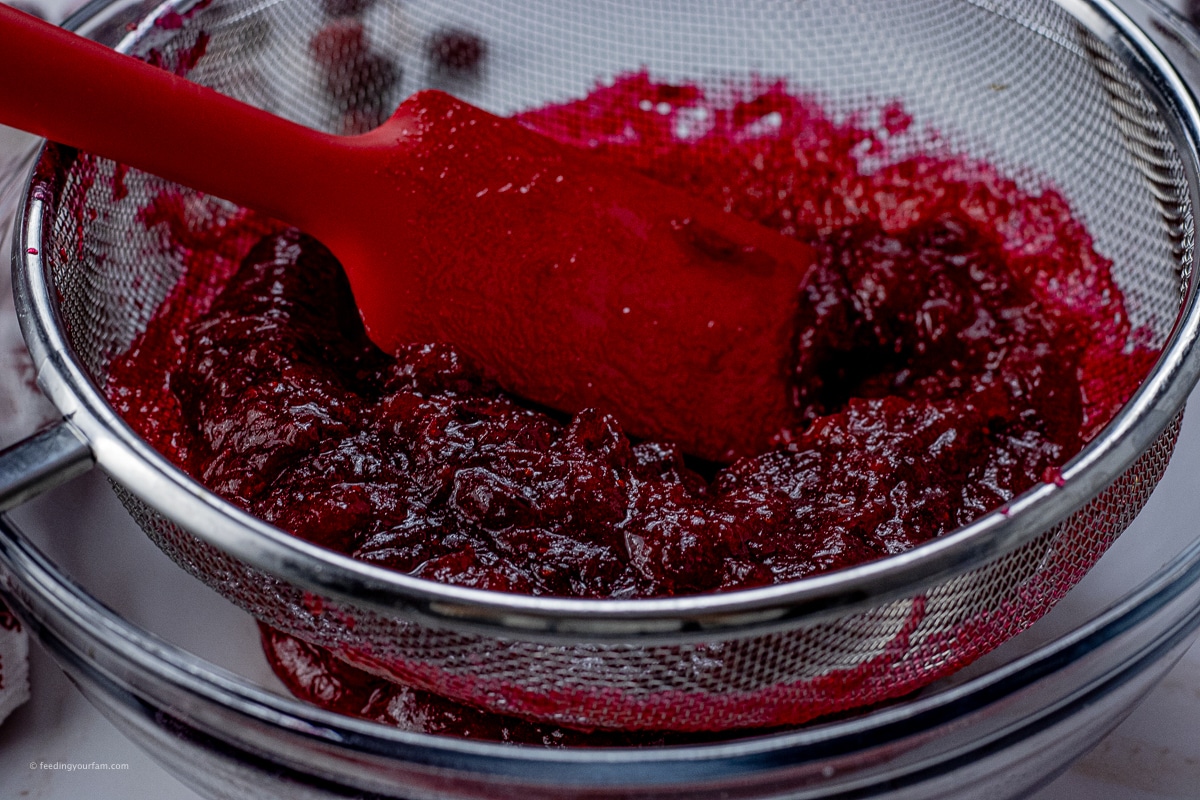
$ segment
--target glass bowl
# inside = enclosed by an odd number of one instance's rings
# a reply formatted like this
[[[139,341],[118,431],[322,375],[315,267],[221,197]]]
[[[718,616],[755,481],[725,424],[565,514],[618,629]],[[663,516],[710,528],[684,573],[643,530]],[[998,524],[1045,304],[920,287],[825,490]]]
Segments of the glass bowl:
[[[173,567],[128,521],[103,481],[91,475],[41,498],[0,523],[0,586],[7,601],[86,697],[125,734],[186,785],[209,797],[329,798],[350,796],[413,798],[832,798],[1021,798],[1057,775],[1123,719],[1187,649],[1200,623],[1200,547],[1187,524],[1200,510],[1188,481],[1200,464],[1200,429],[1186,421],[1179,454],[1147,509],[1086,579],[1044,620],[968,669],[892,706],[790,732],[698,746],[627,749],[543,749],[423,735],[332,714],[284,696],[258,656],[255,628],[247,616]],[[134,596],[124,586],[133,579],[140,587]]]

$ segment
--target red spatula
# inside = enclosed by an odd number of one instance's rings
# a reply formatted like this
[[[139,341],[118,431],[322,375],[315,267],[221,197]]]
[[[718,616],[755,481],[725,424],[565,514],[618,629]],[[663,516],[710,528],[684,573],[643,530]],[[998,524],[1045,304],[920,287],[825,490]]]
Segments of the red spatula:
[[[657,183],[438,92],[421,92],[406,101],[384,125],[362,136],[341,137],[306,129],[5,7],[0,8],[0,122],[95,153],[272,216],[315,235],[344,265],[370,336],[384,350],[411,341],[449,341],[492,371],[507,390],[569,413],[591,406],[613,413],[632,435],[673,440],[694,455],[719,460],[759,452],[792,417],[790,394],[795,305],[813,256],[806,246]]]

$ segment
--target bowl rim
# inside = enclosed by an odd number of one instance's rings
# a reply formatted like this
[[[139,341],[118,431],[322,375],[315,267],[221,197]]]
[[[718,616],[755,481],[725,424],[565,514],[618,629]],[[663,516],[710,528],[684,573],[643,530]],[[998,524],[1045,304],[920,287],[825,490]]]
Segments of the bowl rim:
[[[124,619],[64,573],[9,518],[0,516],[0,579],[0,594],[61,663],[65,658],[106,691],[130,706],[146,703],[192,722],[206,706],[234,712],[245,723],[320,745],[327,752],[392,759],[484,780],[507,777],[576,786],[667,785],[686,781],[747,778],[805,764],[821,767],[836,758],[879,750],[894,758],[905,741],[921,740],[940,728],[957,734],[931,737],[937,749],[922,754],[921,763],[900,766],[917,772],[953,768],[972,752],[984,755],[1007,746],[1020,729],[1031,735],[1116,690],[1193,638],[1200,625],[1200,537],[1118,600],[1074,629],[1003,665],[951,687],[849,719],[804,726],[800,729],[714,743],[633,748],[548,748],[479,741],[400,730],[380,723],[348,717],[267,690]],[[1053,702],[1030,705],[1010,702],[1013,697],[1059,679],[1073,667],[1106,657],[1117,663],[1053,689]],[[1001,727],[980,731],[966,727],[964,721],[995,706],[1008,711]],[[204,731],[223,741],[240,742],[249,726],[226,726]],[[293,755],[295,769],[311,768],[304,749]],[[345,778],[353,779],[356,760],[344,762]],[[1157,615],[1149,640],[1136,639]],[[288,756],[283,745],[269,756]],[[895,771],[894,764],[874,765]]]

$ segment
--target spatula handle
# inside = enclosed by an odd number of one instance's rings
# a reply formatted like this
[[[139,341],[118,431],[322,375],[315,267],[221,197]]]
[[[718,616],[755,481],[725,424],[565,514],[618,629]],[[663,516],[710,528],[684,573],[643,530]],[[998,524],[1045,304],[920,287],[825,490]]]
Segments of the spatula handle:
[[[308,222],[302,195],[319,196],[332,190],[320,184],[332,176],[323,167],[337,148],[337,138],[297,125],[54,26],[7,6],[0,7],[0,122],[117,161],[302,226]]]

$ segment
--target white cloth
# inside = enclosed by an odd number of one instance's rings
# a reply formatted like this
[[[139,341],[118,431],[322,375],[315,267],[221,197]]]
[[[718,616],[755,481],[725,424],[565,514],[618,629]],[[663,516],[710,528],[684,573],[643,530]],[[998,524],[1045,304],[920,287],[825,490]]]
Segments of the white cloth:
[[[19,199],[22,180],[28,168],[29,158],[38,140],[27,134],[0,125],[0,449],[13,444],[57,418],[57,412],[36,388],[33,367],[23,342],[16,318],[11,289],[11,274],[7,267],[11,244],[12,222]],[[28,633],[0,601],[0,724],[15,709],[29,698],[28,661]],[[83,4],[83,0],[11,0],[9,4],[57,23]]]
[[[33,367],[20,334],[13,303],[10,270],[0,267],[0,447],[7,447],[43,426],[56,417],[54,409],[35,387]],[[28,657],[28,633],[0,601],[0,722],[29,698]],[[0,126],[0,226],[0,264],[7,266],[13,215],[20,194],[16,171],[25,168],[27,155],[35,140],[30,136]]]
[[[10,713],[30,698],[30,688],[28,670],[28,635],[18,621],[0,603],[0,722],[7,718]]]

